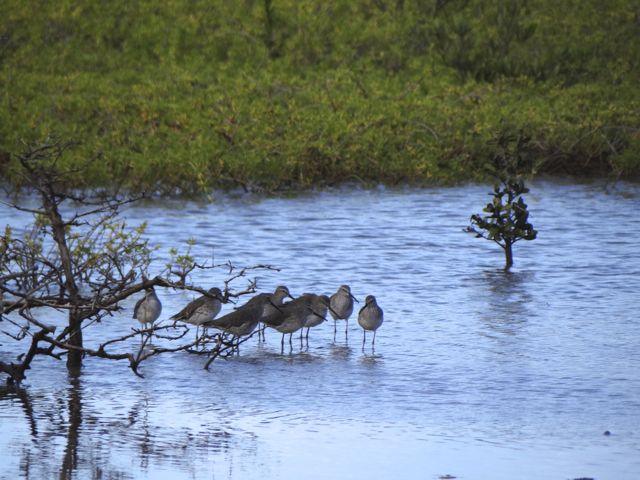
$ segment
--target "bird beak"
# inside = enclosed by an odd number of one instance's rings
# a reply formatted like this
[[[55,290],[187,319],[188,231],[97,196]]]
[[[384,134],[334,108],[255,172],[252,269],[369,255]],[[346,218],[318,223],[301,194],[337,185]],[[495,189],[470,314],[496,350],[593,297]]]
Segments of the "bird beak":
[[[357,303],[360,303],[356,297],[352,294],[349,292],[350,297]]]

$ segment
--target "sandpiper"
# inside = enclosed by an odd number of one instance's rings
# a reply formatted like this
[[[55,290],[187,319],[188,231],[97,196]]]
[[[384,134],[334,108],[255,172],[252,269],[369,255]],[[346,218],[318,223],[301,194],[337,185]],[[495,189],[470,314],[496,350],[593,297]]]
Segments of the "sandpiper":
[[[285,286],[278,286],[275,290],[273,294],[262,294],[264,295],[269,295],[270,301],[265,303],[261,318],[263,325],[261,334],[264,340],[264,331],[266,327],[264,320],[268,321],[270,318],[279,316],[281,313],[278,307],[283,304],[286,298],[294,299],[290,294],[289,289]]]
[[[352,294],[349,285],[341,285],[337,291],[330,298],[331,315],[334,319],[334,341],[337,329],[337,320],[346,320],[345,331],[345,338],[348,334],[348,320],[353,311],[354,305],[354,299],[357,303],[358,301]]]
[[[360,311],[358,317],[358,323],[363,329],[363,351],[365,346],[366,336],[366,330],[374,331],[372,343],[372,349],[376,341],[375,340],[376,330],[383,324],[383,310],[377,305],[376,298],[372,295],[368,295],[365,300],[365,305]]]
[[[207,295],[203,295],[195,299],[188,304],[179,312],[171,317],[172,320],[179,320],[196,326],[196,343],[198,340],[199,327],[209,321],[214,319],[221,309],[221,305],[224,300],[221,290],[217,286],[208,290]]]
[[[307,329],[305,336],[308,342],[309,329],[315,327],[326,321],[326,316],[328,311],[331,310],[330,303],[330,298],[326,295],[313,295],[311,299],[310,309],[305,318],[304,325]],[[332,310],[332,316],[335,314]]]
[[[235,336],[239,345],[239,337],[250,335],[255,329],[263,316],[264,309],[267,304],[271,304],[271,294],[266,294],[262,293],[255,296],[243,305],[229,313],[219,318],[208,321],[202,325],[218,329]]]
[[[283,334],[281,342],[282,351],[284,348],[284,338],[286,334],[290,334],[289,343],[292,344],[292,334],[297,331],[303,328],[307,316],[312,312],[311,305],[314,295],[312,294],[304,294],[290,302],[284,304],[278,307],[279,312],[272,315],[267,318],[262,319],[263,323],[267,326],[275,329]]]
[[[138,320],[146,330],[149,324],[153,325],[160,315],[162,310],[162,305],[156,294],[153,286],[145,289],[145,293],[144,297],[138,300],[134,307],[133,318]]]

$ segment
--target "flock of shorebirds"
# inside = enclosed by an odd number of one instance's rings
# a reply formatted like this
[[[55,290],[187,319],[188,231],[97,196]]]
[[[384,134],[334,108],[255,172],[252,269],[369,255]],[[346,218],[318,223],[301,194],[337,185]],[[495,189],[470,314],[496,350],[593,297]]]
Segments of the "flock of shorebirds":
[[[210,289],[206,294],[195,299],[185,306],[181,311],[170,317],[173,321],[180,321],[197,326],[196,339],[200,327],[218,329],[233,336],[238,340],[251,334],[262,325],[260,334],[264,339],[264,329],[269,327],[283,334],[281,344],[284,348],[285,335],[289,334],[289,344],[294,332],[301,331],[307,327],[306,336],[308,340],[309,329],[323,324],[329,312],[334,320],[334,339],[338,320],[346,320],[345,336],[347,334],[348,320],[353,311],[355,298],[348,285],[343,285],[331,296],[306,293],[296,298],[292,297],[287,286],[278,286],[273,293],[260,293],[229,313],[217,318],[225,299],[220,289],[216,287]],[[377,305],[376,298],[372,295],[368,295],[358,315],[358,323],[363,329],[363,349],[365,344],[367,331],[373,331],[372,348],[375,343],[376,330],[383,324],[383,310]],[[162,305],[152,286],[145,290],[145,295],[135,304],[133,316],[144,326],[152,325],[161,315]]]

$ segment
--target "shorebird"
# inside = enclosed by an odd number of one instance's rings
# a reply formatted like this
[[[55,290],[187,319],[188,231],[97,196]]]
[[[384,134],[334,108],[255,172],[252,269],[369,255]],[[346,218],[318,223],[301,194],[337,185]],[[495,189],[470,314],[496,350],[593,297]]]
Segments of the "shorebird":
[[[162,310],[162,305],[156,294],[153,286],[145,289],[145,293],[144,297],[138,300],[135,305],[133,314],[133,318],[138,320],[146,330],[148,324],[153,325],[160,315]]]
[[[271,294],[262,293],[255,296],[243,305],[231,312],[219,318],[208,321],[202,324],[207,327],[212,327],[223,331],[232,335],[237,338],[238,342],[240,337],[250,335],[255,329],[263,316],[266,305],[271,304]]]
[[[306,318],[312,311],[311,305],[314,295],[312,294],[304,294],[290,302],[284,304],[278,307],[279,312],[275,313],[267,318],[262,319],[263,323],[267,326],[275,329],[283,334],[281,342],[282,352],[284,348],[284,338],[286,334],[290,334],[289,344],[292,345],[292,334],[304,327]]]
[[[262,332],[261,332],[263,339],[266,326],[263,319],[269,320],[271,318],[275,316],[279,316],[281,312],[278,308],[279,306],[283,305],[285,298],[293,299],[287,287],[285,286],[278,286],[273,294],[262,294],[269,296],[270,302],[265,303],[262,314],[261,319],[263,323]]]
[[[215,287],[208,290],[207,295],[203,295],[190,302],[179,312],[171,317],[172,320],[179,320],[196,326],[196,345],[198,341],[199,327],[209,321],[213,320],[220,311],[222,302],[224,298],[220,289]]]
[[[326,295],[315,295],[311,294],[312,296],[310,304],[310,310],[307,314],[304,321],[304,325],[307,329],[305,337],[308,341],[309,329],[315,327],[326,321],[327,312],[331,309],[330,304],[330,298]],[[336,312],[332,311],[332,315]]]
[[[353,311],[354,305],[354,299],[357,303],[358,301],[352,294],[349,285],[341,285],[337,291],[330,298],[331,314],[334,320],[334,341],[337,330],[337,320],[346,320],[345,331],[345,338],[348,334],[348,320]]]
[[[375,340],[376,330],[383,324],[383,310],[377,305],[376,298],[372,295],[368,295],[365,300],[365,304],[359,312],[358,319],[358,323],[363,329],[363,352],[366,339],[366,330],[374,331],[372,343],[372,349],[376,341]]]

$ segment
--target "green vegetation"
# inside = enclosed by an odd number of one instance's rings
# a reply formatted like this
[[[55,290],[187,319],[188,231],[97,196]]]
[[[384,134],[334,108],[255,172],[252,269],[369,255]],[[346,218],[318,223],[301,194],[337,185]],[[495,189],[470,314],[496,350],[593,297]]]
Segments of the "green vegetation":
[[[273,190],[331,184],[352,180],[390,183],[443,183],[486,178],[483,167],[494,153],[490,139],[506,131],[523,130],[534,149],[530,174],[539,173],[636,177],[640,172],[640,98],[637,94],[640,75],[640,9],[635,1],[471,0],[340,0],[325,3],[308,0],[170,0],[163,2],[118,0],[103,2],[85,0],[31,1],[4,0],[0,25],[0,168],[4,177],[20,185],[15,152],[52,132],[80,144],[63,158],[69,168],[95,157],[92,168],[78,177],[78,186],[122,184],[130,188],[191,192],[235,186]]]
[[[478,237],[493,241],[501,247],[505,254],[505,265],[504,270],[508,271],[513,265],[513,244],[521,240],[534,240],[537,236],[537,232],[528,220],[529,216],[528,208],[524,201],[523,194],[530,192],[518,172],[530,170],[527,166],[531,160],[530,154],[532,150],[529,137],[521,132],[513,133],[504,132],[493,143],[495,147],[491,162],[486,167],[488,171],[496,180],[492,194],[492,199],[483,210],[487,215],[473,214],[470,219],[471,225],[466,230]]]
[[[8,374],[6,385],[20,387],[35,358],[42,356],[66,360],[69,372],[76,377],[86,356],[127,362],[136,375],[142,376],[139,370],[141,363],[157,355],[185,351],[201,354],[207,358],[203,368],[208,368],[215,358],[232,356],[240,344],[249,338],[230,338],[227,331],[197,336],[195,341],[184,340],[188,328],[184,325],[154,323],[162,308],[159,299],[153,319],[138,315],[141,300],[145,302],[155,287],[190,290],[205,295],[212,295],[215,289],[205,290],[190,283],[189,275],[192,271],[221,268],[227,271],[222,301],[255,292],[256,279],[246,279],[251,271],[274,269],[264,264],[237,269],[230,261],[220,265],[197,261],[191,252],[194,241],[189,239],[184,255],[172,248],[169,262],[157,277],[146,278],[154,263],[153,250],[145,236],[146,223],[133,228],[120,219],[121,208],[137,199],[110,194],[102,190],[80,192],[73,186],[76,170],[57,169],[70,144],[54,140],[48,143],[26,146],[18,158],[18,167],[38,206],[1,202],[6,206],[32,216],[33,224],[17,232],[7,225],[0,237],[0,319],[3,323],[2,342],[9,341],[24,353],[10,359],[0,358],[0,374]],[[134,308],[134,316],[142,326],[119,337],[104,338],[94,329],[101,330],[101,322],[122,309],[122,302],[145,291]],[[68,317],[66,326],[51,324],[53,310]],[[241,290],[232,290],[234,282],[241,279],[248,280],[248,286]],[[154,336],[172,345],[149,347]],[[128,342],[139,335],[140,343],[137,349]],[[85,343],[83,337],[92,329],[93,341]]]

